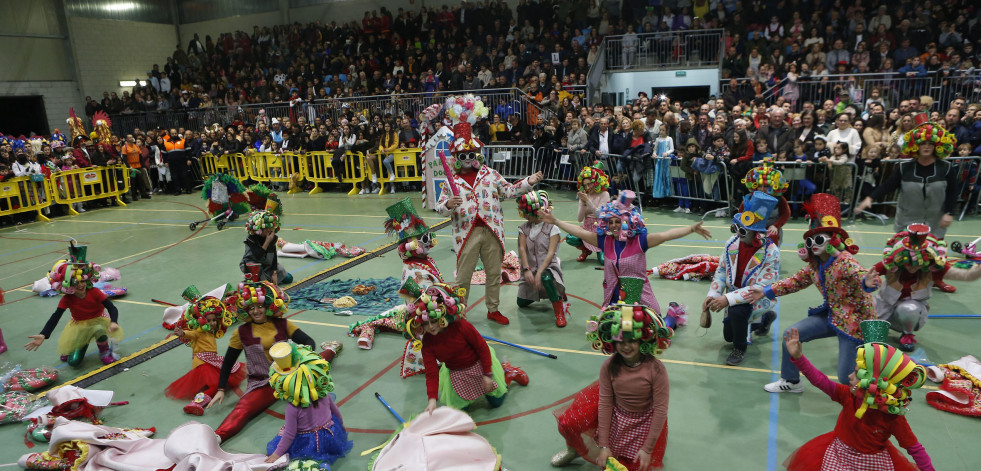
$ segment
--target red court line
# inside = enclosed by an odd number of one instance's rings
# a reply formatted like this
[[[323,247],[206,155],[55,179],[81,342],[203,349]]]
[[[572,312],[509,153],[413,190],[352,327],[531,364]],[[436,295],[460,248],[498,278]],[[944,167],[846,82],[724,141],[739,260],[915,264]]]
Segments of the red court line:
[[[299,314],[306,311],[306,309],[302,310],[300,310],[286,316],[284,317],[287,318],[287,319]]]
[[[4,239],[15,240],[29,240],[34,241],[57,242],[68,242],[63,239],[65,238],[53,239],[30,238],[26,237],[9,237],[5,235],[0,235],[0,238]],[[79,244],[83,244],[87,245],[89,243],[82,241],[78,241]],[[16,235],[16,232],[11,233]]]
[[[576,295],[570,294],[567,291],[566,295],[580,300],[589,304],[597,308],[597,309],[601,309],[600,305],[594,302]]]
[[[403,358],[399,357],[367,381],[341,400],[337,402],[337,406],[339,407],[358,394],[392,368],[399,364]]]
[[[8,262],[0,263],[0,266],[23,261],[38,257],[49,255],[55,253],[67,253],[63,250],[55,250],[48,252],[44,253]]]

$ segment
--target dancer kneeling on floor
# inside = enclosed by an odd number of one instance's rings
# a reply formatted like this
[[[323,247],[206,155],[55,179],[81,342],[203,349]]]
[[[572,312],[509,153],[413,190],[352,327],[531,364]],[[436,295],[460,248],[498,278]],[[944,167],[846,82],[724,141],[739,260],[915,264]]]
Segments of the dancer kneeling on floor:
[[[922,386],[926,378],[926,371],[897,349],[882,343],[888,336],[889,324],[885,321],[874,320],[862,322],[863,337],[867,342],[858,349],[853,371],[848,376],[848,384],[835,383],[811,364],[803,354],[799,331],[793,327],[785,333],[785,349],[790,352],[790,358],[810,382],[842,407],[834,430],[811,440],[793,453],[785,463],[789,471],[848,470],[879,471],[934,471],[932,461],[924,448],[912,431],[905,417],[912,398],[912,390]],[[904,457],[888,439],[893,436],[914,460],[915,464]]]
[[[247,389],[234,408],[216,430],[216,434],[224,441],[238,433],[248,422],[275,402],[274,392],[269,383],[269,370],[272,359],[268,351],[275,343],[290,340],[314,348],[314,340],[291,322],[282,318],[288,310],[289,298],[280,288],[269,282],[239,284],[239,318],[246,322],[234,332],[223,360],[217,391],[207,408],[222,404],[231,372],[241,353],[245,351],[248,376]],[[321,356],[329,362],[340,349],[336,348],[322,351]]]
[[[569,406],[555,411],[560,434],[566,439],[567,449],[555,455],[551,462],[553,466],[563,466],[580,456],[594,464],[605,465],[608,458],[613,457],[632,471],[658,470],[662,468],[668,433],[667,420],[669,392],[669,380],[664,365],[656,356],[669,346],[673,332],[653,309],[643,304],[621,304],[606,306],[601,313],[592,316],[587,323],[587,339],[595,349],[611,356],[604,363],[600,371],[599,381],[579,392]]]
[[[522,267],[522,280],[519,286],[517,305],[524,308],[546,296],[553,305],[556,326],[563,327],[567,325],[566,317],[569,313],[569,305],[567,301],[560,260],[556,253],[560,238],[560,231],[557,226],[542,221],[539,216],[540,211],[551,211],[551,204],[547,192],[540,190],[535,190],[518,197],[518,212],[527,222],[519,226],[519,234],[518,238],[520,262]]]
[[[527,386],[529,378],[524,371],[507,363],[502,364],[497,358],[494,349],[490,348],[474,326],[462,317],[466,309],[464,288],[437,283],[425,289],[416,300],[407,304],[405,335],[414,341],[414,348],[422,350],[426,379],[427,394],[429,399],[426,411],[430,413],[437,408],[437,395],[442,404],[458,409],[465,409],[478,399],[486,395],[488,403],[494,408],[501,406],[512,380]]]
[[[765,297],[753,303],[748,302],[753,287],[764,287],[771,284],[779,277],[780,263],[779,247],[767,235],[767,220],[776,209],[778,201],[775,197],[756,190],[746,199],[745,210],[736,214],[732,221],[732,230],[735,234],[726,244],[702,309],[716,311],[727,309],[727,315],[723,322],[724,339],[733,344],[733,350],[726,360],[726,365],[735,366],[743,362],[749,339],[749,326],[756,321],[760,322],[755,331],[758,335],[766,335],[777,314],[772,310],[776,302]]]
[[[61,360],[74,367],[81,365],[90,342],[95,340],[101,361],[107,365],[115,362],[119,357],[113,353],[112,343],[119,343],[123,338],[123,332],[118,323],[118,310],[102,291],[93,286],[94,281],[99,279],[100,266],[86,261],[87,246],[75,246],[73,242],[69,249],[69,258],[67,262],[59,261],[48,275],[52,288],[64,294],[57,307],[39,334],[28,336],[33,340],[24,346],[29,351],[37,350],[52,333],[66,310],[70,311],[71,319],[58,340],[58,352]]]
[[[340,412],[331,394],[334,389],[329,363],[306,346],[288,342],[278,342],[268,351],[274,360],[269,370],[269,384],[273,389],[275,398],[286,400],[285,423],[276,436],[267,445],[267,462],[272,463],[287,453],[291,461],[302,460],[314,460],[328,465],[347,454],[354,445],[348,440]]]
[[[217,391],[223,358],[217,354],[216,339],[221,338],[235,320],[235,313],[228,310],[222,300],[212,296],[202,296],[197,287],[192,285],[185,289],[182,297],[191,303],[183,312],[181,318],[173,328],[174,334],[183,342],[188,344],[192,349],[192,370],[170,384],[165,391],[166,397],[192,401],[183,407],[185,413],[200,416]],[[235,362],[226,386],[234,389],[245,379],[246,373],[242,363]]]

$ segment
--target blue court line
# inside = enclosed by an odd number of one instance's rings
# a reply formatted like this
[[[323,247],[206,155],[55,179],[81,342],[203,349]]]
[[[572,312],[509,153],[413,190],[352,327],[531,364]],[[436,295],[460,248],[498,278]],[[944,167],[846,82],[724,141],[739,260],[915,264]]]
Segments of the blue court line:
[[[155,330],[164,328],[159,325],[146,330],[139,334],[124,339],[116,345],[121,345],[129,341],[147,334]],[[96,351],[86,354],[85,358],[91,357],[96,355],[98,352],[96,349]],[[55,368],[60,369],[69,365],[66,361],[60,365]]]
[[[766,393],[770,395],[768,429],[767,456],[767,471],[776,471],[778,466],[777,459],[777,444],[779,408],[779,397],[781,393]],[[780,327],[779,304],[779,298],[777,304],[774,309],[777,315],[776,319],[771,326],[771,332],[774,342],[774,347],[771,347],[771,371],[776,371],[776,373],[771,373],[771,381],[777,381],[780,377],[780,365],[782,358],[782,330]]]

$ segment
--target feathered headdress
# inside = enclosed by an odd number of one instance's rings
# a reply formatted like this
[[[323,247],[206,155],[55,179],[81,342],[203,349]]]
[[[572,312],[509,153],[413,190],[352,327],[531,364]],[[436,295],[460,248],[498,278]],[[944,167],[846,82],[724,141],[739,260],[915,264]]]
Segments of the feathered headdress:
[[[108,142],[112,136],[111,127],[111,121],[107,113],[103,111],[97,111],[93,116],[93,128],[100,141],[104,143]]]
[[[87,138],[88,136],[84,126],[83,120],[76,115],[73,108],[70,108],[69,113],[69,118],[66,120],[71,133],[72,143],[79,137]]]

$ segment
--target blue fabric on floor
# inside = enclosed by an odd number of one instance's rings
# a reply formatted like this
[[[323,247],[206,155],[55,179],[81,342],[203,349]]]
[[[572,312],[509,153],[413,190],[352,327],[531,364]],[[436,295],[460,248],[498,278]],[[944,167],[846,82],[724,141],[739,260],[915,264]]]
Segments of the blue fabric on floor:
[[[290,310],[318,310],[330,312],[350,311],[356,315],[373,316],[403,303],[398,294],[401,282],[398,278],[392,277],[381,279],[331,279],[320,282],[290,292]],[[332,305],[320,302],[325,298],[340,298],[344,296],[352,296],[356,301],[358,305],[347,308],[336,308]],[[364,295],[357,295],[352,293],[351,289],[358,284],[377,287],[374,291]]]

